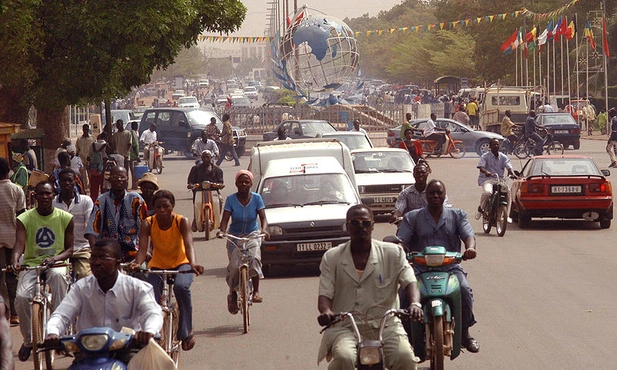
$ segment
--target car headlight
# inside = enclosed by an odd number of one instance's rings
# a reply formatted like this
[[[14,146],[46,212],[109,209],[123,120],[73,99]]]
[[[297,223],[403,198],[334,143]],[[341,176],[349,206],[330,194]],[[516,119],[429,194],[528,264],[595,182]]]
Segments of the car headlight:
[[[90,351],[97,351],[103,348],[109,339],[108,335],[104,334],[97,334],[95,335],[89,335],[81,337],[80,341],[83,347]]]
[[[279,226],[268,226],[268,232],[271,236],[276,235],[282,235],[283,233],[283,229]]]

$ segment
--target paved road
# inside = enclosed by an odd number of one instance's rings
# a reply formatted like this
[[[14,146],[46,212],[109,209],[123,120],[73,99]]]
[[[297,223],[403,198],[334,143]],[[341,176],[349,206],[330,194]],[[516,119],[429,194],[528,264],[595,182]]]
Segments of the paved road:
[[[578,221],[534,221],[531,228],[523,231],[511,223],[503,239],[494,233],[483,235],[480,222],[472,219],[472,224],[477,233],[479,255],[477,259],[464,264],[475,294],[475,312],[479,323],[471,329],[481,346],[479,354],[464,353],[454,361],[445,363],[447,369],[613,369],[617,360],[617,340],[614,335],[617,319],[613,312],[617,302],[611,283],[615,268],[614,252],[615,227],[601,231],[598,226]],[[219,240],[206,241],[196,235],[197,258],[206,268],[205,275],[197,278],[193,286],[194,322],[197,344],[193,351],[181,353],[181,369],[220,369],[250,368],[258,370],[328,368],[324,363],[317,367],[316,355],[320,340],[316,317],[318,270],[314,265],[275,270],[276,276],[262,282],[263,303],[253,307],[251,332],[242,335],[242,318],[227,313],[225,298],[228,290],[224,280],[226,260],[223,241]],[[445,182],[451,202],[473,214],[478,202],[480,190],[476,183],[478,157],[458,159],[443,158],[430,160],[434,171],[430,178],[440,178]],[[159,176],[162,187],[173,191],[177,198],[176,211],[188,216],[192,213],[190,195],[185,189],[185,180],[192,162],[179,158],[168,158],[163,174]],[[566,152],[591,154],[604,169],[608,162],[603,141],[583,140],[581,150]],[[228,186],[223,192],[225,196],[234,190],[232,162],[224,162],[223,168]],[[379,238],[395,232],[394,228],[386,223],[377,223],[373,237]],[[18,329],[12,328],[15,355],[19,347],[20,337]],[[17,364],[17,369],[28,369],[33,366],[31,361]],[[66,368],[69,360],[59,361],[60,368]],[[521,169],[521,162],[513,159],[515,168]],[[244,169],[249,162],[245,156],[241,161]],[[427,369],[429,364],[423,363],[419,368]]]

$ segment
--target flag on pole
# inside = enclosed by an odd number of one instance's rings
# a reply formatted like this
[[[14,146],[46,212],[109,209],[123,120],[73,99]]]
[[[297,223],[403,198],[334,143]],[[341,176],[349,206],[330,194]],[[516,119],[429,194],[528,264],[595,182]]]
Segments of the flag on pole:
[[[536,46],[536,42],[537,38],[536,36],[537,32],[537,28],[538,27],[534,26],[531,31],[527,33],[525,37],[525,42],[526,40],[528,50],[534,50]]]
[[[595,50],[596,48],[596,46],[593,33],[589,20],[587,20],[585,26],[584,32],[584,36],[588,39],[591,47]]]
[[[551,29],[548,34],[548,41],[553,41],[556,35],[559,30],[560,26],[561,26],[562,18],[559,18],[559,19]],[[553,25],[551,24],[550,24],[551,26]]]
[[[554,35],[555,41],[559,41],[560,36],[564,35],[564,37],[568,27],[567,21],[567,17],[561,17],[559,21],[559,25],[554,31]]]
[[[522,31],[519,27],[519,29],[517,33],[517,37],[513,44],[513,45],[512,49],[514,50],[515,49],[522,44],[523,44],[524,40],[523,39]]]
[[[539,47],[539,51],[541,51],[543,45],[546,44],[548,37],[548,29],[547,27],[537,38],[537,43]]]
[[[563,35],[567,40],[571,40],[576,34],[576,27],[574,21],[571,21],[567,28],[566,29],[565,33]]]
[[[603,46],[605,55],[609,58],[610,58],[610,52],[608,43],[607,32],[606,19],[607,18],[603,17]]]
[[[510,50],[513,43],[514,43],[517,38],[518,32],[518,30],[515,30],[511,36],[501,45],[501,51],[505,53],[509,48]]]

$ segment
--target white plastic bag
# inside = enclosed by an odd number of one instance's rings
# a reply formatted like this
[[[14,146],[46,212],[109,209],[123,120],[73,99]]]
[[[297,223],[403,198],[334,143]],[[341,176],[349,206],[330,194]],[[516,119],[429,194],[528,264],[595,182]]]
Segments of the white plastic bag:
[[[131,360],[128,365],[128,370],[177,370],[172,359],[167,354],[158,344],[155,340],[151,338],[148,344],[137,353]]]

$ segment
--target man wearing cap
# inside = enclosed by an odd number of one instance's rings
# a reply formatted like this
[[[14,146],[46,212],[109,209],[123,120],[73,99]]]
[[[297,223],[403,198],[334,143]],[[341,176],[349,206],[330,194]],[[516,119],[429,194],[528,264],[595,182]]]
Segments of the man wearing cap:
[[[154,215],[155,211],[154,209],[153,196],[156,191],[159,190],[158,179],[153,173],[147,172],[142,175],[142,177],[137,181],[137,185],[141,191],[142,198],[144,199],[148,208],[148,216]]]
[[[201,157],[201,155],[205,150],[209,150],[213,155],[214,158],[218,158],[219,154],[219,149],[215,141],[209,138],[206,130],[204,129],[201,134],[201,137],[195,140],[192,145],[191,150],[195,158],[196,157]]]
[[[205,150],[201,154],[202,162],[197,164],[191,168],[187,181],[187,189],[193,189],[194,217],[194,219],[191,227],[193,232],[200,230],[203,223],[201,218],[202,198],[201,196],[195,196],[198,190],[194,189],[194,184],[200,184],[204,181],[208,181],[216,183],[223,184],[224,182],[222,169],[219,166],[212,163],[212,152]],[[211,192],[213,199],[212,199],[215,222],[213,227],[218,229],[222,204],[222,199],[218,190]]]

